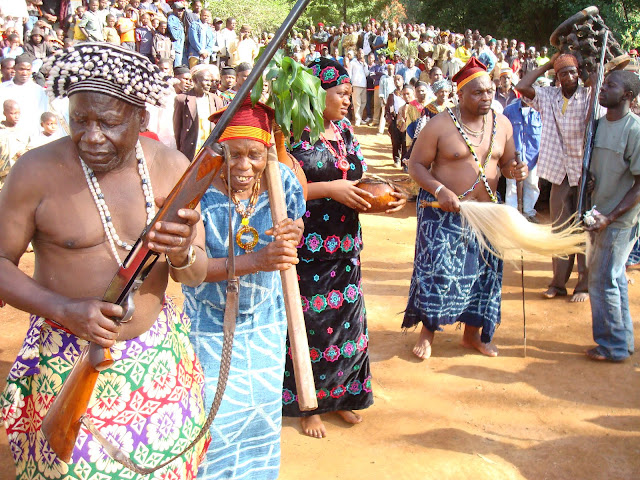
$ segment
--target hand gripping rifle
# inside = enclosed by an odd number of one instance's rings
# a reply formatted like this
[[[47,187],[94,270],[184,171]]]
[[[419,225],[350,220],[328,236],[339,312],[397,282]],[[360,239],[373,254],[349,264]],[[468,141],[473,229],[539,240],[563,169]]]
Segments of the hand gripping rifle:
[[[126,310],[123,318],[113,320],[121,323],[130,319],[134,312],[133,296],[142,284],[157,261],[159,254],[148,249],[148,236],[151,226],[160,221],[180,221],[177,212],[182,208],[195,208],[220,169],[224,160],[217,141],[257,81],[262,81],[263,71],[291,30],[310,0],[299,0],[256,62],[250,74],[190,165],[169,195],[154,219],[143,231],[109,285],[102,300],[120,305]],[[109,350],[91,342],[82,352],[43,421],[42,430],[52,449],[60,459],[66,462],[70,461],[75,442],[82,424],[91,426],[85,416],[99,373],[112,365],[114,361]],[[186,449],[177,456],[154,468],[141,468],[133,464],[126,454],[109,444],[102,443],[110,455],[125,466],[139,473],[148,474],[166,465],[195,445],[207,431],[217,411],[216,399],[223,396],[224,385],[221,377],[213,405],[202,431]],[[90,429],[99,441],[101,436],[95,428]]]

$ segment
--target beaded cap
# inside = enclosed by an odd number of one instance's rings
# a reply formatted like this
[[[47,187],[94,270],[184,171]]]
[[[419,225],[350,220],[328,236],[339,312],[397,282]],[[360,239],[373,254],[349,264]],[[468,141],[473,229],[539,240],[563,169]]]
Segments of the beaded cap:
[[[95,92],[104,94],[141,108],[147,103],[154,106],[163,106],[169,92],[167,82],[157,66],[151,63],[145,56],[120,46],[102,42],[87,42],[62,50],[48,60],[50,71],[46,86],[50,98],[66,97],[78,92]]]
[[[351,83],[351,81],[347,71],[341,64],[334,60],[324,57],[319,57],[311,62],[307,65],[312,71],[313,75],[319,78],[321,82],[321,87],[325,90],[346,83]]]

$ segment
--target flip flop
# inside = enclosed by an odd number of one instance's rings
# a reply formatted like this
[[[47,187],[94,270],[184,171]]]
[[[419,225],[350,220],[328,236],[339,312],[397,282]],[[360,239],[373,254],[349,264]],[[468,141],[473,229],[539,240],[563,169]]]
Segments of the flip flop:
[[[623,359],[618,360],[610,357],[610,356],[603,352],[600,346],[598,346],[585,351],[586,355],[591,359],[595,361],[606,361],[615,363],[619,363],[625,360]]]

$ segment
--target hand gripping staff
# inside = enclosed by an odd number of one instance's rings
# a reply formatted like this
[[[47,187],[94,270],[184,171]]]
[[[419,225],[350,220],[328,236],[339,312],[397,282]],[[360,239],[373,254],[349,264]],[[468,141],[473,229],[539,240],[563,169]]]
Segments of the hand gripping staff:
[[[248,78],[243,84],[187,170],[173,189],[150,225],[160,221],[175,221],[179,219],[177,213],[180,208],[194,208],[218,173],[224,160],[217,144],[218,139],[242,104],[257,80],[262,80],[262,73],[280,45],[286,38],[310,0],[298,0],[272,40],[258,59]],[[81,424],[90,424],[85,415],[99,372],[114,364],[109,350],[90,342],[81,354],[43,421],[42,430],[52,449],[61,460],[69,462]],[[107,288],[102,300],[123,306],[126,312],[123,318],[113,320],[117,322],[129,321],[134,311],[133,297],[153,267],[159,255],[147,248],[149,227],[146,227]],[[164,466],[185,452],[153,468],[141,468],[133,464],[125,454],[110,444],[106,450],[114,459],[137,473],[148,474]],[[206,432],[217,411],[215,400],[204,429],[192,443],[196,443]],[[233,337],[233,331],[226,328],[227,315],[225,311],[225,345],[227,336]],[[216,397],[219,390],[225,390],[221,376]],[[95,428],[90,429],[97,439],[101,437]],[[185,451],[194,446],[190,444]],[[224,360],[221,364],[221,371],[224,365]]]

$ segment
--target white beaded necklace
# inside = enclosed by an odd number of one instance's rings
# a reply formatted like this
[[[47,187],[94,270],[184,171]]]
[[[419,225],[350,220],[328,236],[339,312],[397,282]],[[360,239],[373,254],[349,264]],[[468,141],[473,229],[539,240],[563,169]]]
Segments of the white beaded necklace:
[[[88,186],[100,215],[104,230],[110,245],[113,254],[119,265],[122,263],[115,244],[128,251],[132,250],[133,246],[121,240],[118,235],[113,224],[111,215],[96,177],[92,169],[80,158],[80,162],[83,169]],[[138,140],[135,148],[139,174],[141,179],[141,184],[145,199],[145,206],[147,214],[147,225],[152,221],[155,215],[154,197],[148,169],[142,148]]]

